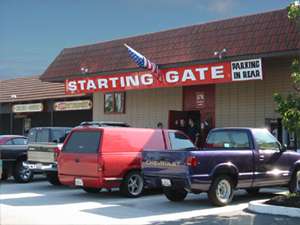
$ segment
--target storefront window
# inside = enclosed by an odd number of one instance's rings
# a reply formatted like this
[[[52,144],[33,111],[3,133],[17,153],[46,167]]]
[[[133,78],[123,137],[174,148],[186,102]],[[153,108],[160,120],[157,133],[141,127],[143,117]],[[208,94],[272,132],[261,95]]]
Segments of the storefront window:
[[[115,93],[106,93],[104,96],[105,103],[104,106],[104,112],[107,113],[124,113],[125,111],[125,93],[123,92],[117,92]]]

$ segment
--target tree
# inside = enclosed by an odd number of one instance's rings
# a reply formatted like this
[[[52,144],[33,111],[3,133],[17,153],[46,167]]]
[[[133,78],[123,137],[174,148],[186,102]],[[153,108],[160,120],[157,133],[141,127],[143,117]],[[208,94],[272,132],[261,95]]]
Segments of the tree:
[[[277,108],[275,109],[279,112],[282,117],[282,121],[285,128],[291,133],[295,133],[298,138],[300,134],[300,67],[299,58],[294,59],[291,67],[292,71],[291,76],[293,84],[292,85],[294,91],[286,96],[281,95],[283,94],[275,93],[274,95],[274,99],[277,104]],[[288,6],[288,18],[293,22],[299,25],[300,14],[300,10],[299,1],[295,1]]]

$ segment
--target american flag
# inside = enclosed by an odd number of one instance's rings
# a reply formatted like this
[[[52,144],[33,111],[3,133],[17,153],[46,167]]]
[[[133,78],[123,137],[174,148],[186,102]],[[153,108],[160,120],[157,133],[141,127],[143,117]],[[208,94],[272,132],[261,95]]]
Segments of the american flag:
[[[159,75],[159,72],[158,65],[152,62],[144,56],[126,44],[125,45],[124,43],[125,47],[127,47],[129,55],[131,58],[139,67],[144,68],[149,70],[157,75]]]

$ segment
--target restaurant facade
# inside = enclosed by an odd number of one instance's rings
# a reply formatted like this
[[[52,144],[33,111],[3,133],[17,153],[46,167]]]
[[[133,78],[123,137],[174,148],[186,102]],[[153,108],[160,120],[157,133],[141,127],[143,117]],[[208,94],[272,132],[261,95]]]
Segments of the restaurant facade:
[[[64,83],[66,95],[71,96],[81,94],[88,94],[93,96],[93,120],[123,121],[137,127],[156,127],[160,121],[165,128],[178,129],[191,118],[196,122],[204,137],[211,128],[218,127],[267,127],[282,142],[294,147],[297,143],[297,137],[293,134],[289,134],[282,125],[280,116],[276,111],[276,105],[273,99],[274,93],[287,94],[293,92],[291,77],[291,64],[293,59],[299,57],[300,45],[300,33],[297,25],[287,19],[287,9],[274,11],[197,25],[100,43],[64,49],[47,69],[41,77],[43,81]],[[152,73],[143,69],[139,69],[130,58],[124,44],[128,44],[159,65],[159,73]]]
[[[93,103],[91,95],[82,94],[69,96],[65,94],[63,85],[55,83],[41,82],[38,76],[27,77],[1,81],[0,96],[0,135],[5,134],[11,134],[26,135],[31,127],[47,127],[51,126],[72,127],[79,125],[83,121],[88,121],[92,120],[92,113]]]

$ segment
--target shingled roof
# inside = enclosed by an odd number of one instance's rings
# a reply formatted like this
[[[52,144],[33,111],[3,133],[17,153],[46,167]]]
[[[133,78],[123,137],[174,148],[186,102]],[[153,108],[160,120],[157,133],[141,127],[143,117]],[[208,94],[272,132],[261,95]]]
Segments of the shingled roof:
[[[137,69],[137,66],[130,60],[126,48],[122,45],[126,43],[148,57],[152,61],[164,66],[186,62],[204,62],[210,60],[217,60],[213,52],[227,48],[226,58],[241,56],[261,56],[273,53],[280,53],[295,52],[300,49],[300,32],[296,29],[296,24],[287,19],[287,9],[285,9],[230,19],[159,32],[94,44],[64,49],[47,69],[41,77],[42,80],[49,81],[60,81],[75,76],[87,76],[81,73],[81,67],[89,68],[88,75],[99,74],[110,74],[120,71],[128,71]]]
[[[28,101],[48,99],[62,98],[75,97],[73,96],[67,96],[64,91],[64,85],[59,83],[42,82],[39,78],[39,76],[29,76],[31,77],[26,77],[7,80],[0,80],[0,103],[11,102],[15,102]],[[16,96],[14,97],[11,96]]]

